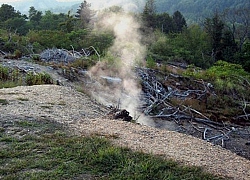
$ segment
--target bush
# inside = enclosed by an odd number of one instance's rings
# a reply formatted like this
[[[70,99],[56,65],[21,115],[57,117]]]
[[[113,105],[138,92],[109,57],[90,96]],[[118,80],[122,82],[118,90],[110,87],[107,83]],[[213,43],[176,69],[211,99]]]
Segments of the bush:
[[[156,63],[154,59],[150,56],[148,58],[147,56],[146,63],[147,68],[155,69],[154,68],[156,67]]]
[[[22,52],[19,50],[15,50],[14,53],[15,58],[17,58],[17,59],[22,57]]]
[[[7,67],[4,67],[0,65],[0,79],[1,81],[5,81],[8,80],[9,76],[9,71]]]
[[[26,77],[25,81],[28,86],[36,85],[49,84],[53,84],[53,80],[50,75],[46,73],[42,73],[36,74],[33,72],[29,72],[26,76]]]

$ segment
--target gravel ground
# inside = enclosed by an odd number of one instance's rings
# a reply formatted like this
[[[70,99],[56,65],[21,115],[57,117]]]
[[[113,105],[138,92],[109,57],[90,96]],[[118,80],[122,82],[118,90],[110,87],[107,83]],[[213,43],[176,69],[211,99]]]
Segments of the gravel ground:
[[[166,158],[170,158],[182,163],[204,167],[209,172],[237,180],[250,180],[250,161],[218,146],[213,145],[200,139],[184,134],[163,129],[159,129],[142,125],[104,118],[105,115],[109,110],[105,107],[92,100],[86,95],[80,93],[69,87],[65,87],[53,85],[44,85],[40,86],[32,86],[24,87],[24,86],[7,89],[0,89],[0,99],[5,100],[5,103],[0,103],[0,122],[14,120],[14,118],[21,118],[34,120],[36,119],[43,120],[43,119],[56,121],[68,126],[77,134],[85,135],[94,134],[111,138],[115,144],[131,148],[132,149],[154,154],[160,155]]]

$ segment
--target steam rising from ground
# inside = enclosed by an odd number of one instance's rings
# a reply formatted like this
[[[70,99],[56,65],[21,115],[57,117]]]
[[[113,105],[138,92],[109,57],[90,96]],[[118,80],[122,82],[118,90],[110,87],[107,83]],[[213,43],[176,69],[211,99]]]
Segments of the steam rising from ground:
[[[101,62],[91,69],[90,72],[93,76],[100,79],[100,77],[111,77],[110,81],[112,83],[103,83],[99,85],[98,91],[94,94],[95,98],[105,104],[110,103],[116,106],[119,102],[120,107],[128,110],[131,114],[131,116],[136,116],[135,113],[137,112],[136,108],[138,107],[139,97],[141,90],[139,83],[136,78],[133,68],[138,64],[142,64],[145,58],[145,47],[141,43],[141,37],[139,31],[140,25],[131,14],[123,12],[125,13],[110,13],[103,15],[101,21],[97,23],[96,27],[98,28],[98,31],[107,30],[112,30],[115,36],[115,40],[113,46],[109,50],[110,55],[114,60],[112,67],[107,66],[107,64]],[[121,82],[119,85],[115,82],[115,78],[120,78]],[[114,79],[112,79],[113,75]]]

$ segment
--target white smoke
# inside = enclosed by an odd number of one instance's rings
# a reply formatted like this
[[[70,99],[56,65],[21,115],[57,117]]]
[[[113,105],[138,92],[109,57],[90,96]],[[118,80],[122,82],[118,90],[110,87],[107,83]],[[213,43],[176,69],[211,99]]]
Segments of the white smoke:
[[[141,36],[139,31],[140,25],[135,19],[131,13],[122,12],[118,13],[109,12],[102,14],[100,21],[96,25],[97,28],[96,31],[110,30],[114,32],[115,38],[113,46],[109,49],[109,53],[114,57],[114,64],[117,64],[114,73],[113,69],[105,65],[106,64],[99,63],[94,67],[90,71],[93,76],[105,77],[114,75],[121,79],[122,83],[118,86],[111,85],[101,87],[99,92],[95,93],[95,98],[104,101],[101,103],[107,103],[108,100],[119,102],[120,107],[127,110],[131,113],[131,117],[135,115],[137,111],[138,103],[140,103],[139,96],[141,92],[141,88],[139,83],[136,78],[134,67],[138,64],[142,64],[145,58],[146,47],[141,44]]]

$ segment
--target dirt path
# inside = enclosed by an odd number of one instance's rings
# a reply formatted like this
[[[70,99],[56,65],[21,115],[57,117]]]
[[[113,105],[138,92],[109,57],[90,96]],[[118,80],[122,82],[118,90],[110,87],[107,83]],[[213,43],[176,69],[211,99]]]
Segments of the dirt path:
[[[218,146],[213,145],[197,138],[187,135],[172,131],[158,129],[146,126],[121,121],[105,119],[103,117],[109,110],[94,101],[84,94],[82,94],[69,87],[65,87],[53,85],[44,85],[42,86],[16,87],[9,89],[0,89],[0,99],[5,100],[5,104],[0,104],[0,120],[5,121],[13,117],[33,120],[37,119],[42,120],[51,120],[59,122],[71,127],[74,132],[81,135],[96,134],[111,138],[115,144],[124,146],[136,150],[141,150],[145,152],[160,155],[164,157],[173,159],[177,161],[192,165],[201,166],[205,168],[208,172],[228,177],[237,180],[246,180],[250,179],[250,161]]]

